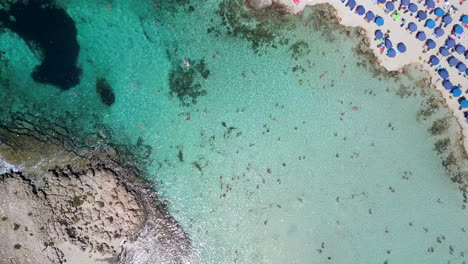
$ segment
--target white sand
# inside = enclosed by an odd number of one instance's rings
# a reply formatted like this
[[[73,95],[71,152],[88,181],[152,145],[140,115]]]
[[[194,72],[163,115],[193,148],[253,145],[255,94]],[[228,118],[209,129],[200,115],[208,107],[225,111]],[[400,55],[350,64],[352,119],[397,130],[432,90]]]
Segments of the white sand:
[[[449,2],[459,9],[456,14],[451,14],[453,22],[444,29],[445,33],[442,37],[438,38],[432,36],[433,30],[423,26],[425,21],[418,22],[415,16],[410,16],[410,13],[403,14],[399,20],[394,21],[390,14],[386,14],[383,7],[379,7],[370,0],[356,0],[357,5],[365,6],[366,12],[370,10],[377,16],[384,18],[385,23],[382,27],[378,27],[374,22],[367,23],[362,16],[358,15],[347,6],[339,0],[301,0],[299,4],[294,4],[293,0],[274,0],[272,1],[289,8],[291,13],[297,13],[303,10],[307,5],[312,6],[318,4],[327,3],[331,5],[335,8],[340,19],[340,23],[346,26],[359,26],[365,29],[370,40],[372,49],[379,59],[379,63],[388,70],[400,70],[403,66],[414,63],[420,64],[432,74],[432,82],[442,94],[461,127],[463,136],[463,144],[468,153],[468,124],[464,117],[457,99],[452,97],[450,92],[443,88],[440,78],[435,70],[436,67],[431,67],[426,63],[429,59],[431,55],[437,55],[439,47],[443,45],[449,34],[454,24],[459,24],[460,17],[464,14],[468,14],[468,2],[461,6],[457,1]],[[374,37],[374,33],[378,28],[384,33],[390,29],[390,38],[395,48],[398,42],[404,42],[408,50],[403,54],[399,54],[394,58],[389,58],[385,53],[381,54]],[[400,27],[402,17],[408,21],[416,23],[418,27],[418,31],[423,30],[426,34],[427,38],[433,39],[437,44],[436,48],[426,53],[422,53],[425,42],[417,40],[415,36],[416,32],[412,34],[406,30],[406,26]],[[458,74],[458,70],[449,66],[446,60],[441,58],[441,65],[449,71],[450,77],[450,81],[455,85],[460,85],[463,91],[468,88],[468,79]],[[465,29],[464,37],[456,42],[468,47],[468,31]],[[419,4],[415,1],[410,1],[418,5],[419,10],[425,10],[424,1]],[[463,55],[456,54],[457,58],[467,64],[468,64]],[[252,0],[256,2],[264,2],[265,5],[272,0]],[[439,3],[435,6],[443,8],[444,0]],[[401,0],[395,2],[395,10],[397,10]],[[428,15],[428,18],[434,19],[436,15]],[[462,95],[468,98],[467,94],[464,91]],[[439,26],[440,20],[436,22]],[[422,56],[422,60],[417,59]]]

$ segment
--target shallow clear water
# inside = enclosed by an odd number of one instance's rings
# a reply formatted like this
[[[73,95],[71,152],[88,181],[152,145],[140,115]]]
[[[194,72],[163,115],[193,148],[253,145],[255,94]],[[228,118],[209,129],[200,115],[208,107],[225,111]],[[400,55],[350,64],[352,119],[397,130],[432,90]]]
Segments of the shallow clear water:
[[[435,139],[427,132],[432,120],[417,121],[417,113],[426,98],[417,89],[413,90],[419,96],[400,97],[397,92],[402,84],[414,88],[414,83],[403,76],[399,82],[372,77],[371,71],[355,65],[360,60],[352,50],[357,41],[335,33],[333,42],[326,41],[319,33],[303,25],[309,21],[310,9],[300,16],[289,18],[282,29],[270,31],[290,40],[287,45],[261,46],[260,55],[255,53],[250,42],[242,38],[206,32],[211,26],[224,31],[218,14],[218,0],[193,3],[194,11],[189,11],[189,5],[163,4],[134,1],[95,2],[67,1],[66,11],[76,21],[81,49],[79,64],[83,69],[81,84],[68,91],[34,83],[28,74],[38,62],[21,39],[10,33],[0,35],[0,45],[8,51],[8,67],[9,91],[2,86],[2,99],[17,111],[27,111],[47,116],[83,131],[92,131],[95,123],[101,123],[114,130],[116,143],[135,144],[139,138],[152,147],[151,164],[147,169],[151,180],[156,183],[159,197],[167,201],[169,211],[193,239],[194,263],[385,263],[461,263],[468,248],[467,237],[462,228],[468,229],[466,210],[462,210],[463,198],[457,186],[449,180],[437,154],[433,151]],[[188,60],[193,64],[181,72],[198,67],[201,58],[210,72],[207,79],[195,73],[194,82],[200,84],[206,95],[198,97],[195,105],[182,106],[177,96],[170,96],[169,76]],[[96,94],[95,81],[97,76],[104,76],[114,89],[117,99],[111,107],[103,105]],[[295,61],[291,46],[300,41],[308,45]],[[291,70],[297,65],[301,66],[305,72]]]

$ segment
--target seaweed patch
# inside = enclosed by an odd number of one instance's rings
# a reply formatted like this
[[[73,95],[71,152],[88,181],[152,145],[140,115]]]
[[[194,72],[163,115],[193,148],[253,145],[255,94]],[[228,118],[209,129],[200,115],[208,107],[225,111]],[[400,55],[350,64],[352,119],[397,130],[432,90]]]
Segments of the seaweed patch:
[[[244,39],[251,43],[253,49],[256,54],[261,54],[261,48],[266,47],[277,48],[277,46],[287,42],[286,38],[277,33],[283,29],[292,25],[292,19],[284,14],[286,14],[286,12],[282,6],[274,5],[264,10],[253,11],[247,8],[243,1],[235,0],[225,0],[220,3],[217,13],[221,19],[221,25],[225,30],[225,34]],[[208,28],[208,33],[213,33],[217,36],[220,36],[224,32],[214,27]]]
[[[201,82],[209,77],[211,72],[207,69],[206,60],[203,59],[199,60],[188,60],[187,62],[189,66],[177,65],[169,74],[170,96],[177,96],[183,106],[188,106],[196,104],[198,96],[204,96],[208,93],[203,88]]]
[[[302,40],[300,41],[298,41],[290,46],[289,51],[291,51],[291,55],[293,59],[297,61],[300,58],[306,57],[310,52],[309,44],[306,42]]]

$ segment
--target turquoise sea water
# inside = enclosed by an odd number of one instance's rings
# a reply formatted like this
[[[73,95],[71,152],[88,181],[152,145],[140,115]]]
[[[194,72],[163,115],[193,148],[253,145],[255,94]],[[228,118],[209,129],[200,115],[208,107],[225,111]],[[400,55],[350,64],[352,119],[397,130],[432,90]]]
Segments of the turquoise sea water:
[[[422,122],[416,116],[429,96],[403,75],[400,81],[374,76],[367,68],[356,66],[363,61],[353,51],[357,39],[333,33],[334,41],[326,41],[321,32],[312,30],[311,9],[296,17],[259,14],[256,20],[238,1],[176,1],[172,3],[152,1],[117,1],[64,1],[60,3],[76,23],[81,50],[78,63],[83,69],[81,84],[65,92],[52,86],[36,84],[29,75],[40,60],[19,37],[8,31],[0,35],[0,47],[7,51],[2,66],[2,83],[3,119],[16,110],[41,115],[76,130],[76,134],[93,131],[96,124],[103,124],[114,132],[114,142],[132,145],[141,143],[152,147],[147,170],[150,180],[155,182],[159,197],[167,203],[169,212],[182,226],[192,239],[193,263],[386,263],[463,263],[468,253],[467,216],[459,186],[451,182],[434,148],[434,142],[442,137],[431,136],[428,130],[434,120],[447,113],[443,111]],[[95,87],[96,77],[105,77],[115,92],[115,103],[109,107],[101,103]],[[199,88],[195,103],[187,96],[180,100],[173,89]],[[418,96],[401,96],[402,86]],[[224,14],[228,27],[224,26],[220,13]],[[186,59],[191,65],[184,67]],[[261,40],[259,48],[254,47]]]

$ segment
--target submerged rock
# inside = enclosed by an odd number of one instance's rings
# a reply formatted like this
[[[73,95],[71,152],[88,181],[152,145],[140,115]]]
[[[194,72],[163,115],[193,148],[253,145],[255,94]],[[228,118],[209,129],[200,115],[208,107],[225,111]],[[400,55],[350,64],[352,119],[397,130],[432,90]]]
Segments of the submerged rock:
[[[112,88],[105,78],[102,77],[98,77],[96,81],[96,91],[98,94],[103,104],[110,106],[115,102],[115,94]]]
[[[36,82],[54,85],[61,89],[66,90],[79,84],[82,71],[77,65],[77,62],[80,49],[77,39],[77,31],[74,20],[62,9],[54,6],[52,1],[40,0],[33,1],[19,1],[0,11],[0,21],[4,26],[20,36],[28,45],[35,54],[39,54],[42,63],[33,70],[32,77]]]
[[[263,9],[269,7],[273,4],[273,1],[271,0],[247,0],[247,3],[250,8],[258,10]]]

